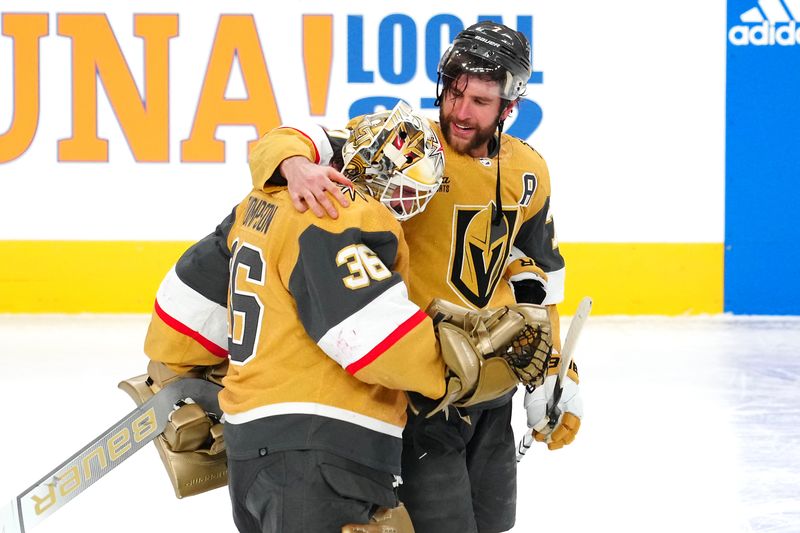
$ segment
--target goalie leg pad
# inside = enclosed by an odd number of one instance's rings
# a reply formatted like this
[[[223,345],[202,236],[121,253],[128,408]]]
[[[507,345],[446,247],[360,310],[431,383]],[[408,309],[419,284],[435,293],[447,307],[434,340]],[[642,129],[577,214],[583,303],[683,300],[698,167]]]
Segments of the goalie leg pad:
[[[161,435],[153,440],[178,498],[194,495],[227,485],[227,459],[222,438],[222,424],[213,424],[199,405],[192,403],[187,403],[172,413],[170,423]],[[141,375],[122,381],[119,385],[139,406],[154,395],[148,375]],[[199,449],[191,449],[192,446],[204,446]],[[200,413],[205,420],[200,420]],[[176,448],[172,447],[169,438]],[[184,439],[184,429],[187,435]]]

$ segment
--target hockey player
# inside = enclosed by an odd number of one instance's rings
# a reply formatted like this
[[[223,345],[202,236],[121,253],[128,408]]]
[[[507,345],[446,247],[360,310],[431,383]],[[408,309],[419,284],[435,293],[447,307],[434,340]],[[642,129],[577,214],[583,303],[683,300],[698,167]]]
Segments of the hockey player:
[[[441,183],[444,160],[439,139],[426,120],[401,103],[393,111],[362,117],[351,131],[318,131],[322,158],[354,177],[354,187],[346,190],[351,202],[335,221],[296,212],[285,187],[269,185],[262,152],[251,160],[254,189],[215,232],[185,253],[161,285],[145,346],[149,358],[149,386],[157,388],[182,376],[212,373],[230,359],[220,394],[220,405],[225,413],[224,436],[234,520],[240,531],[334,531],[348,523],[366,523],[378,507],[395,508],[401,452],[401,437],[406,418],[406,389],[440,406],[454,383],[466,384],[469,378],[450,363],[454,354],[471,364],[478,358],[468,347],[442,344],[440,358],[430,318],[407,298],[408,250],[398,223],[423,211]],[[180,426],[160,449],[175,487],[204,484],[203,490],[225,483],[223,478],[189,464],[207,455],[195,445],[209,430],[202,412],[189,404],[175,411],[173,421]],[[460,402],[486,388],[474,382],[444,400]],[[204,446],[222,448],[214,425]],[[292,139],[294,134],[278,129],[276,135]],[[227,322],[227,344],[220,326]]]
[[[443,191],[432,199],[424,214],[402,223],[410,250],[410,297],[422,307],[436,297],[477,309],[506,305],[515,301],[546,304],[550,311],[555,340],[558,345],[558,316],[555,305],[563,299],[564,263],[557,246],[550,209],[550,181],[547,166],[538,152],[520,140],[502,133],[502,126],[525,89],[531,72],[529,45],[525,36],[499,23],[480,22],[459,33],[440,61],[437,94],[440,122],[430,124],[443,141],[446,163]],[[403,436],[401,500],[407,505],[417,533],[453,533],[506,531],[514,525],[516,502],[516,468],[514,436],[511,426],[511,393],[497,400],[461,410],[461,416],[423,416],[411,411]],[[255,148],[256,167],[266,179],[277,171],[288,183],[290,195],[298,211],[312,210],[317,216],[338,216],[332,197],[345,207],[349,200],[340,195],[334,182],[347,183],[346,178],[325,164],[326,141],[313,126],[299,133],[288,129],[269,132]],[[526,392],[525,404],[536,439],[555,449],[572,442],[579,428],[582,412],[576,368],[570,369],[558,407],[562,413],[554,427],[544,423],[545,407],[553,395],[552,376],[545,387]],[[424,414],[431,405],[429,398],[411,393],[412,404]],[[551,361],[551,374],[557,373],[559,361],[557,350]]]

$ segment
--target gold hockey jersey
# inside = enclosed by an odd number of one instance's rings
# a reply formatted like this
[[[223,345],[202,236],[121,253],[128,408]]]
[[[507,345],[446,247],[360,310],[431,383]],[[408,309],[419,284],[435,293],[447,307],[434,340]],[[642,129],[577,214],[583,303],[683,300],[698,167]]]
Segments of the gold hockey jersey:
[[[401,437],[406,418],[406,389],[437,399],[444,393],[444,366],[438,354],[431,319],[407,297],[408,251],[398,222],[382,204],[353,190],[350,207],[341,211],[339,219],[318,219],[310,212],[297,214],[284,187],[256,187],[214,234],[188,251],[161,285],[145,349],[150,357],[167,363],[179,371],[195,365],[220,363],[216,342],[202,346],[206,337],[185,321],[204,327],[197,295],[182,307],[168,300],[181,299],[180,285],[187,294],[202,292],[219,300],[220,275],[204,280],[195,260],[204,257],[212,272],[223,268],[224,256],[230,257],[230,277],[222,281],[227,287],[227,348],[231,364],[219,400],[225,415],[225,434],[230,458],[248,458],[283,449],[323,449],[385,471],[399,473]],[[219,305],[207,297],[205,319],[220,320]],[[228,253],[220,253],[219,244],[223,235]]]

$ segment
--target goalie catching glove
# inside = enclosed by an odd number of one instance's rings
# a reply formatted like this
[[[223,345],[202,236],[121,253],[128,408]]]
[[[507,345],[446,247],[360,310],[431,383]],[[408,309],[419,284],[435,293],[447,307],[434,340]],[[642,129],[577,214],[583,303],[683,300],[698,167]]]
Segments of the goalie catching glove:
[[[177,403],[162,434],[154,441],[178,498],[194,495],[227,485],[227,464],[222,425],[216,416],[209,416],[200,405],[188,398]],[[147,374],[133,377],[118,384],[139,406],[171,382],[185,378],[201,378],[220,385],[227,370],[227,362],[213,367],[199,367],[183,375],[177,374],[160,362],[150,361]]]
[[[512,390],[520,383],[533,388],[542,383],[552,349],[551,329],[546,308],[529,304],[515,304],[494,309],[472,310],[435,298],[426,311],[432,318],[435,325],[443,359],[448,368],[446,392],[438,406],[426,416],[429,417],[451,405],[455,407],[466,407],[497,398]]]
[[[536,441],[547,443],[550,450],[555,450],[571,443],[575,438],[580,427],[581,419],[583,415],[583,407],[578,385],[579,381],[576,364],[571,363],[564,380],[562,392],[557,400],[556,409],[551,411],[552,405],[556,400],[556,386],[558,373],[560,369],[561,359],[559,353],[554,353],[551,358],[547,376],[543,384],[533,389],[528,389],[525,394],[524,403],[527,413],[527,426],[533,430],[533,436]],[[553,416],[553,421],[549,415]]]

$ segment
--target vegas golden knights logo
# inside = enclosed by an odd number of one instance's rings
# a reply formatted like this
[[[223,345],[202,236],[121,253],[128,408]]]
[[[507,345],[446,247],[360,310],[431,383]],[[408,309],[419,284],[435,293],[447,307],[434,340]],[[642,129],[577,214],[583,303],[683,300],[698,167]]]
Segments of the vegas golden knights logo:
[[[451,253],[449,283],[463,299],[479,309],[487,305],[496,286],[503,274],[517,215],[516,209],[503,210],[504,215],[498,224],[491,224],[496,209],[493,202],[484,207],[466,207],[456,206],[454,217],[453,242]]]

